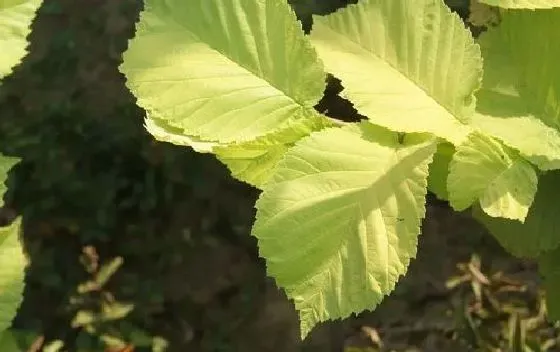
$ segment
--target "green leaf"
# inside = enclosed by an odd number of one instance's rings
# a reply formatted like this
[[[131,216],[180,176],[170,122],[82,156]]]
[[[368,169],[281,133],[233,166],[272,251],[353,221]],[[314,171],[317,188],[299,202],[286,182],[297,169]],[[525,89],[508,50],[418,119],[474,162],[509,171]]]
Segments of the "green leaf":
[[[368,117],[374,123],[398,132],[430,132],[455,144],[460,144],[470,131],[467,125],[476,105],[474,93],[479,87],[482,74],[482,61],[480,50],[460,18],[455,14],[440,0],[363,0],[326,17],[315,17],[311,39],[328,71],[342,80],[345,89],[342,93],[353,102],[359,113]]]
[[[560,320],[560,246],[554,250],[542,254],[539,258],[539,271],[544,279],[544,287],[546,294],[547,313],[550,320],[556,321]]]
[[[177,145],[190,147],[197,152],[202,153],[212,153],[214,147],[220,145],[219,143],[201,140],[200,138],[194,136],[190,136],[184,133],[182,129],[177,128],[167,124],[165,120],[156,119],[147,114],[144,125],[147,131],[157,140],[170,143]]]
[[[26,260],[19,240],[21,223],[21,218],[17,218],[11,225],[0,228],[0,332],[4,331],[10,326],[13,319],[22,300],[24,285],[24,271],[26,264]]]
[[[558,230],[560,227],[560,217],[558,216],[557,199],[557,192],[560,185],[560,171],[546,173],[539,178],[539,186],[532,205],[528,213],[524,223],[512,220],[491,217],[487,215],[477,206],[473,207],[473,216],[487,227],[490,232],[500,243],[503,247],[513,254],[519,257],[528,257],[535,258],[541,253],[551,250],[560,245],[560,236],[558,236]]]
[[[26,55],[28,43],[26,39],[30,31],[30,26],[37,10],[43,0],[1,0],[0,5],[0,79],[10,74],[12,70],[21,60]]]
[[[18,351],[17,346],[11,335],[4,331],[10,326],[22,300],[24,281],[24,270],[26,262],[19,239],[21,219],[17,218],[11,225],[0,228],[0,351]],[[30,31],[30,25],[42,0],[0,0],[0,79],[11,73],[12,69],[17,65],[27,52],[27,37]],[[10,169],[18,162],[18,158],[10,157],[0,154],[0,207],[4,206],[3,197],[6,191],[5,183]]]
[[[10,330],[5,330],[1,332],[0,333],[0,351],[7,352],[25,352],[24,350],[20,348],[17,341],[15,337],[11,332]]]
[[[434,159],[429,168],[428,185],[428,190],[435,194],[440,200],[447,200],[449,199],[447,187],[447,182],[449,171],[449,165],[456,150],[452,144],[448,143],[439,143],[433,159]]]
[[[472,133],[466,142],[457,147],[457,150],[450,164],[450,170],[448,181],[449,200],[454,209],[461,211],[468,208],[478,199],[485,213],[491,216],[517,220],[524,222],[537,190],[538,178],[533,166],[512,150],[492,138],[480,133]]]
[[[235,178],[248,183],[260,189],[271,177],[277,164],[288,150],[297,141],[314,131],[318,131],[324,128],[334,126],[330,121],[323,116],[314,112],[309,118],[295,121],[280,130],[259,138],[254,141],[215,147],[214,152],[219,160],[226,164]]]
[[[479,0],[480,2],[491,6],[495,6],[503,8],[516,9],[548,9],[556,7],[560,7],[560,0]]]
[[[420,135],[407,135],[402,142],[398,134],[367,123],[340,128],[332,128],[313,133],[290,149],[279,164],[256,204],[257,214],[252,233],[258,240],[260,255],[266,259],[268,272],[294,301],[300,316],[302,337],[306,336],[313,326],[322,321],[346,317],[352,313],[374,308],[394,288],[399,276],[405,273],[411,258],[415,256],[421,221],[425,214],[425,201],[428,167],[436,150],[436,142],[431,138]]]
[[[11,168],[21,160],[15,157],[11,157],[0,154],[0,207],[4,206],[4,202],[3,198],[5,193],[7,190],[5,183],[8,177],[8,173]]]
[[[543,33],[560,33],[560,9],[534,11],[505,11],[502,15],[502,21],[500,25],[482,35],[480,42],[485,62],[485,69],[482,89],[477,95],[478,103],[476,112],[471,123],[486,133],[500,139],[507,145],[517,150],[526,158],[543,170],[560,169],[560,67],[557,62],[560,55],[560,47],[555,36],[543,35]]]
[[[195,137],[182,134],[181,130],[168,125],[165,121],[152,118],[148,115],[145,120],[145,128],[158,140],[184,146],[188,146],[201,153],[212,153],[229,168],[233,177],[256,187],[261,188],[271,176],[275,166],[281,159],[287,150],[298,140],[314,132],[327,127],[331,127],[335,124],[323,116],[312,110],[308,110],[309,114],[306,118],[288,121],[277,130],[251,141],[227,144],[205,141]]]
[[[174,127],[173,135],[177,133],[207,141],[224,143],[248,141],[272,132],[288,121],[304,118],[323,95],[326,76],[321,63],[297,21],[294,13],[285,0],[256,1],[252,0],[168,0],[147,0],[137,27],[136,37],[130,42],[120,69],[126,75],[127,85],[136,97],[140,106],[146,110],[152,119],[166,122],[159,127]]]

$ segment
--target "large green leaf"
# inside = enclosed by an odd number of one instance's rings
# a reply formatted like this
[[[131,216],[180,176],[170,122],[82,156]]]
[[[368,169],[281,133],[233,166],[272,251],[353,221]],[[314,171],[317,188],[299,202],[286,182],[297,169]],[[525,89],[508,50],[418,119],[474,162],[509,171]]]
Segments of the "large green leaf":
[[[42,0],[0,0],[0,80],[10,73],[15,65],[17,65],[27,52],[28,43],[26,39],[30,31],[30,25]]]
[[[11,225],[4,227],[0,227],[0,333],[8,328],[16,314],[22,299],[24,284],[24,272],[26,261],[19,239],[21,223],[21,219],[17,218]]]
[[[407,135],[402,142],[397,134],[368,123],[340,128],[332,128],[314,133],[291,148],[279,164],[257,203],[257,216],[252,233],[258,240],[260,255],[266,259],[268,272],[295,302],[301,321],[301,333],[303,338],[317,322],[349,316],[352,313],[374,308],[394,288],[399,276],[406,272],[410,259],[415,256],[421,221],[425,214],[425,201],[428,167],[436,150],[436,143],[429,137],[418,135]]]
[[[499,217],[524,221],[536,193],[538,180],[537,175],[532,165],[512,150],[491,137],[478,133],[472,133],[466,142],[457,147],[457,150],[451,162],[447,188],[449,193],[450,204],[457,210],[463,210],[469,207],[478,200],[485,213],[493,217]]]
[[[477,0],[488,5],[502,7],[502,8],[519,9],[548,9],[556,7],[560,7],[560,0]]]
[[[482,74],[482,61],[480,50],[460,18],[455,14],[440,0],[363,0],[327,17],[315,17],[311,38],[328,71],[342,80],[345,95],[354,103],[359,113],[368,116],[372,122],[398,132],[430,132],[455,144],[461,143],[469,132],[468,123],[476,104],[474,93],[479,86]]]
[[[502,16],[502,21],[499,26],[482,35],[480,42],[485,61],[483,86],[477,96],[478,100],[477,110],[472,123],[488,134],[500,139],[509,146],[520,151],[520,153],[543,170],[560,169],[560,69],[558,59],[560,55],[560,46],[555,35],[547,35],[551,33],[560,33],[560,9],[530,11],[505,11]]]
[[[521,257],[530,257],[534,258],[546,251],[554,249],[560,245],[560,238],[558,230],[560,227],[560,218],[558,215],[557,199],[558,189],[560,186],[560,171],[553,171],[540,176],[538,189],[535,198],[523,224],[518,221],[491,217],[486,214],[477,206],[473,208],[473,215],[487,227],[490,232],[500,243],[505,248],[514,255]]]
[[[137,27],[136,37],[131,41],[120,68],[127,78],[127,84],[141,105],[155,121],[165,121],[160,127],[171,126],[187,136],[199,138],[204,141],[229,142],[249,141],[274,131],[288,121],[308,117],[308,112],[323,95],[326,77],[321,63],[297,21],[295,15],[285,0],[167,0],[147,0]]]
[[[288,150],[297,141],[311,133],[334,125],[325,117],[317,113],[314,113],[307,118],[295,121],[287,125],[282,129],[259,138],[253,141],[214,147],[213,150],[219,160],[226,164],[234,177],[250,184],[258,188],[262,188],[272,175],[277,164]]]
[[[17,163],[19,162],[20,158],[11,157],[0,154],[0,207],[4,206],[4,202],[3,198],[6,191],[6,187],[5,183],[7,179],[9,170]]]

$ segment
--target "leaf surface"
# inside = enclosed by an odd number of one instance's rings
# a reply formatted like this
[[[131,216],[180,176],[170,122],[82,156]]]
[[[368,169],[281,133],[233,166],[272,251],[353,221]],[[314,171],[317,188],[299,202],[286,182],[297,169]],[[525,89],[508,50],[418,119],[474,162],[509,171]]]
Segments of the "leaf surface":
[[[276,166],[291,146],[297,141],[313,132],[328,127],[333,127],[333,123],[318,113],[311,113],[308,118],[297,120],[287,124],[281,129],[272,133],[259,138],[253,141],[213,147],[213,151],[219,160],[229,167],[233,177],[250,184],[258,188],[262,188],[272,175]]]
[[[517,220],[524,222],[537,190],[538,177],[532,165],[517,154],[494,139],[480,133],[472,133],[466,142],[457,147],[457,150],[450,164],[450,170],[448,181],[449,200],[454,209],[460,211],[464,210],[478,200],[485,213],[491,216]]]
[[[332,128],[317,132],[299,142],[286,153],[257,202],[257,218],[251,233],[258,239],[260,255],[266,259],[268,272],[295,302],[301,321],[301,333],[304,338],[312,327],[321,321],[346,317],[352,313],[374,308],[393,289],[400,275],[405,273],[411,258],[415,256],[421,221],[425,214],[425,202],[428,168],[436,149],[434,140],[425,136],[408,135],[401,145],[397,134],[368,123],[340,128]]]
[[[560,7],[560,0],[479,0],[480,2],[488,5],[495,6],[503,8],[516,9],[548,9],[556,7]]]
[[[7,190],[5,183],[7,179],[9,170],[16,164],[19,162],[20,158],[11,157],[0,154],[0,207],[4,207],[4,202],[3,198],[5,193]]]
[[[536,258],[540,254],[546,251],[552,250],[560,245],[560,236],[558,236],[558,230],[560,227],[560,220],[557,209],[557,192],[560,185],[560,171],[553,171],[540,176],[538,188],[535,198],[528,213],[524,223],[512,220],[491,217],[486,214],[478,207],[473,207],[473,213],[474,217],[487,227],[489,231],[500,243],[503,247],[513,254],[519,257],[523,257]]]
[[[460,144],[469,132],[468,124],[475,107],[474,92],[478,89],[482,75],[482,60],[479,48],[459,17],[455,14],[440,0],[363,0],[326,17],[315,17],[311,39],[328,71],[339,78],[346,89],[342,93],[351,100],[360,114],[367,116],[374,123],[399,132],[430,132],[455,144]]]
[[[153,118],[148,113],[145,118],[144,125],[146,129],[155,139],[163,142],[167,142],[172,144],[190,147],[197,152],[202,153],[212,153],[214,147],[220,145],[217,142],[205,141],[197,137],[188,135],[181,129],[170,125],[164,120]]]
[[[160,127],[171,126],[187,136],[207,141],[224,143],[249,141],[274,131],[289,120],[296,120],[307,116],[306,109],[311,109],[323,95],[326,77],[321,63],[298,23],[295,15],[285,0],[189,0],[147,0],[137,27],[136,37],[131,41],[120,68],[127,78],[127,85],[136,97],[139,105],[155,120],[165,121]]]
[[[19,239],[21,224],[21,218],[17,218],[11,225],[4,227],[0,227],[0,332],[6,330],[11,324],[21,303],[24,286],[24,271],[26,264],[26,260]]]
[[[36,12],[42,1],[40,0],[2,0],[0,4],[0,79],[10,74],[14,66],[18,64],[27,52],[28,43],[26,39],[30,31],[30,26]]]
[[[471,123],[486,133],[500,139],[507,145],[517,150],[526,158],[543,170],[560,169],[560,67],[558,63],[560,48],[556,37],[542,34],[546,33],[560,33],[560,9],[534,11],[506,11],[502,15],[502,21],[499,26],[488,31],[481,36],[480,42],[485,62],[485,69],[482,89],[477,94],[478,105]]]

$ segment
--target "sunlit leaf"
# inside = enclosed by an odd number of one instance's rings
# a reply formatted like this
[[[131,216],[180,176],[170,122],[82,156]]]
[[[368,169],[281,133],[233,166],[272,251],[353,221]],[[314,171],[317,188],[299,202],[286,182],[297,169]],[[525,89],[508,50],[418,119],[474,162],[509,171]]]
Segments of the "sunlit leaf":
[[[327,320],[346,317],[351,314],[374,308],[394,288],[399,276],[405,273],[411,258],[415,256],[421,221],[425,214],[428,167],[437,148],[434,139],[425,136],[409,135],[402,142],[398,134],[366,123],[356,126],[329,129],[314,133],[291,148],[279,164],[257,203],[257,218],[252,231],[258,240],[260,255],[266,259],[268,272],[295,302],[301,321],[301,333],[304,337],[316,323]]]

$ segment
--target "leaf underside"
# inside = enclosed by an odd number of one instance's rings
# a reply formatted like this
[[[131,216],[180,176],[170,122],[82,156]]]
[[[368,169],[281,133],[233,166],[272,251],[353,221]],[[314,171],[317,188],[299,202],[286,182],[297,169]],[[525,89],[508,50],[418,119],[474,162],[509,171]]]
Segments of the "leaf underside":
[[[202,153],[212,153],[214,147],[220,144],[216,142],[204,141],[197,137],[185,134],[183,130],[179,128],[171,126],[164,120],[153,118],[148,113],[145,118],[144,125],[146,129],[156,140],[182,146],[190,147],[197,152]]]
[[[213,151],[218,159],[222,162],[230,169],[232,176],[258,188],[262,188],[272,175],[277,164],[288,150],[297,141],[315,131],[318,131],[327,127],[333,127],[333,123],[323,116],[317,113],[311,113],[308,118],[291,122],[281,129],[272,133],[259,138],[253,141],[214,147]]]
[[[475,201],[479,200],[481,208],[490,216],[524,221],[536,193],[538,180],[537,175],[531,164],[510,149],[492,138],[479,133],[472,133],[467,141],[459,146],[450,164],[450,173],[448,179],[449,200],[454,209],[461,211],[471,206]]]
[[[342,128],[332,128],[317,132],[297,143],[280,162],[257,203],[257,216],[252,233],[258,240],[260,255],[266,259],[268,272],[294,301],[300,316],[302,337],[306,336],[312,327],[321,321],[346,317],[352,313],[374,308],[393,289],[400,275],[405,273],[411,258],[415,256],[420,224],[425,214],[425,202],[428,168],[437,147],[431,137],[409,135],[401,145],[397,134],[368,123]]]
[[[27,52],[28,43],[26,39],[30,31],[30,26],[37,10],[43,0],[5,0],[0,2],[0,80],[12,72],[12,70],[21,60]]]
[[[4,227],[0,227],[0,334],[9,327],[23,298],[25,259],[21,245],[19,241],[19,236],[21,224],[21,219],[17,218],[11,225]],[[5,183],[8,176],[8,171],[20,160],[17,158],[4,156],[0,153],[0,207],[4,206],[3,196],[6,191]]]
[[[228,1],[214,0],[147,0],[137,27],[136,37],[131,41],[120,68],[127,78],[127,85],[136,97],[139,105],[156,121],[164,121],[159,127],[171,126],[174,132],[209,142],[229,143],[250,141],[272,132],[291,120],[303,119],[323,95],[326,77],[321,63],[297,21],[294,13],[284,0],[232,0]]]
[[[0,154],[0,207],[4,206],[4,202],[3,198],[5,193],[7,190],[5,183],[7,179],[9,170],[16,164],[19,162],[20,158],[11,157]]]
[[[24,279],[24,272],[26,261],[20,241],[19,237],[21,225],[21,219],[17,218],[11,225],[4,227],[0,227],[0,333],[10,326],[23,299]]]
[[[455,14],[440,0],[363,0],[327,17],[315,17],[311,40],[329,72],[341,79],[345,89],[342,93],[351,100],[360,114],[367,116],[374,123],[399,132],[430,132],[455,144],[461,143],[469,132],[468,124],[475,107],[474,93],[479,87],[482,74],[482,60],[479,49],[460,18]]]

